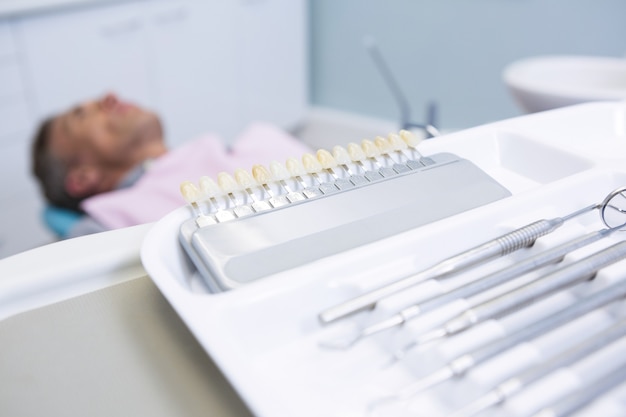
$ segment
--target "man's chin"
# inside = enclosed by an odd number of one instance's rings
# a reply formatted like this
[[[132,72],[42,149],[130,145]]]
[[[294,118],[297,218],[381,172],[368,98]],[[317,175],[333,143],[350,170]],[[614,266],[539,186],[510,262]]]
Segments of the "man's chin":
[[[147,113],[139,122],[136,130],[136,134],[140,143],[144,143],[163,142],[164,139],[163,134],[163,127],[161,122],[159,118],[153,113]]]

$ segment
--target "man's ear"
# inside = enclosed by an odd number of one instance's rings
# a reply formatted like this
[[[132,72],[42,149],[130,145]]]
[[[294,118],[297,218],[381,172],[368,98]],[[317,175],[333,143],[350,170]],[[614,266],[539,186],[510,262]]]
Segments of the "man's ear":
[[[93,194],[97,192],[101,179],[101,171],[94,166],[88,165],[80,165],[71,168],[68,172],[65,179],[65,188],[67,193],[73,197],[85,197]]]

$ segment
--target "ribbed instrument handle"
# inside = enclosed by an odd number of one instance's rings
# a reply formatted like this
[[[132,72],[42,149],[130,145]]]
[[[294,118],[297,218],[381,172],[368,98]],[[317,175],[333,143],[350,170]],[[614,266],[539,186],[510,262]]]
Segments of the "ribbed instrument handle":
[[[506,255],[524,247],[530,246],[540,237],[550,233],[562,225],[565,221],[561,218],[548,219],[550,220],[545,219],[537,221],[506,234],[500,237],[495,240],[501,249],[501,255]]]

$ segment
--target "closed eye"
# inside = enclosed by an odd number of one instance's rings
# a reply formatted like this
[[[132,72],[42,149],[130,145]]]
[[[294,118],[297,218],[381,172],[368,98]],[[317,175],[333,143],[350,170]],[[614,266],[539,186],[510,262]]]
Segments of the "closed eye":
[[[75,117],[79,119],[82,119],[85,115],[86,114],[85,110],[83,106],[78,106],[73,109],[72,110],[71,114]]]

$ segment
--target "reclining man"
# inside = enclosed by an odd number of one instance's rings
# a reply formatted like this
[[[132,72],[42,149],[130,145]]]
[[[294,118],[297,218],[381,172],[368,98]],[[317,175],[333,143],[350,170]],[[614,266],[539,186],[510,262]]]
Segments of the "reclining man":
[[[53,213],[71,213],[76,219],[67,230],[56,232],[62,237],[71,237],[155,221],[184,203],[177,186],[184,180],[196,181],[202,174],[214,177],[221,171],[232,172],[237,168],[249,169],[254,163],[266,164],[273,160],[283,161],[291,156],[298,156],[309,150],[306,146],[286,133],[267,124],[254,124],[243,132],[228,150],[222,139],[214,135],[207,135],[172,150],[167,149],[162,123],[156,113],[121,100],[115,94],[108,94],[101,98],[81,103],[60,114],[42,121],[34,140],[32,150],[32,168]]]

